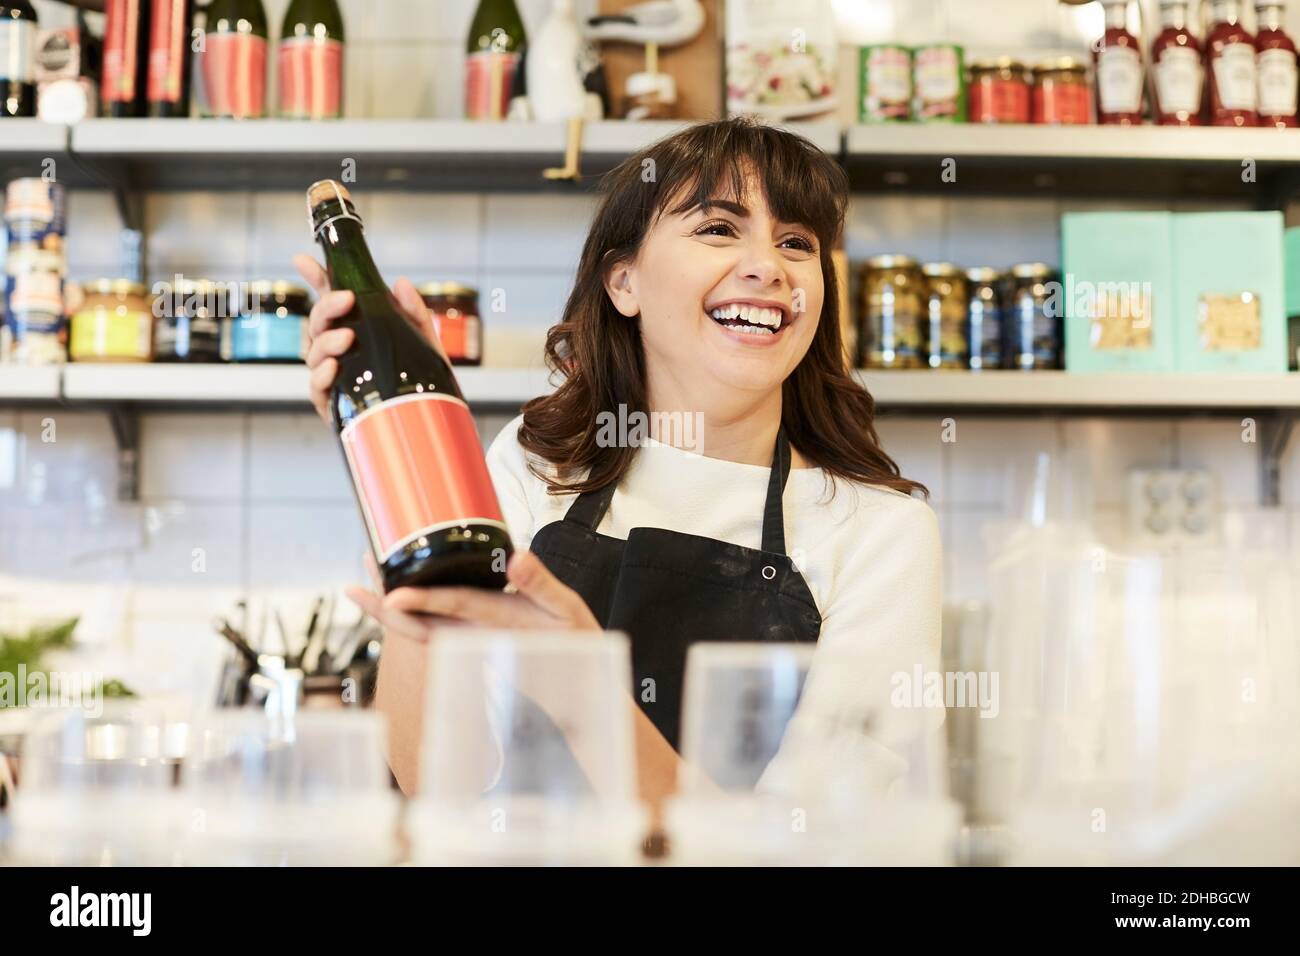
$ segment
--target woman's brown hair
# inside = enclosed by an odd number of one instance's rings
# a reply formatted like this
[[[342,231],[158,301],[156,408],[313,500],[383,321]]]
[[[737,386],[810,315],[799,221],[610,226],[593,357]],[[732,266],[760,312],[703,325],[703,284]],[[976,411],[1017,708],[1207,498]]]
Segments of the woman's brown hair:
[[[605,279],[615,264],[632,260],[659,214],[682,214],[723,195],[715,190],[728,188],[735,201],[743,203],[747,172],[754,171],[773,217],[810,228],[817,237],[825,289],[821,316],[807,354],[783,384],[782,423],[789,441],[808,461],[833,476],[895,489],[906,494],[928,493],[922,484],[903,478],[896,463],[881,449],[874,425],[875,403],[869,392],[855,381],[846,364],[840,329],[837,279],[831,256],[843,228],[848,190],[847,178],[839,164],[803,137],[744,118],[697,124],[654,144],[615,167],[602,182],[603,197],[587,237],[562,321],[548,331],[545,353],[548,364],[561,380],[553,393],[526,403],[517,438],[524,449],[556,467],[558,479],[537,472],[553,494],[592,491],[620,481],[632,464],[637,447],[609,447],[597,442],[599,412],[648,412],[640,318],[630,319],[617,312],[606,291]]]

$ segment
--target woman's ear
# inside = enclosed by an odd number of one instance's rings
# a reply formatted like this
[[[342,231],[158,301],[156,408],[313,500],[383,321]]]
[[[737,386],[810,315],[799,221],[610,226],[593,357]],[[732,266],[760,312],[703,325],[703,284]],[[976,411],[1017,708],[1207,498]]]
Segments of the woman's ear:
[[[605,279],[605,288],[615,308],[623,315],[630,318],[637,316],[640,312],[640,307],[632,287],[632,268],[630,263],[619,263],[609,270]]]

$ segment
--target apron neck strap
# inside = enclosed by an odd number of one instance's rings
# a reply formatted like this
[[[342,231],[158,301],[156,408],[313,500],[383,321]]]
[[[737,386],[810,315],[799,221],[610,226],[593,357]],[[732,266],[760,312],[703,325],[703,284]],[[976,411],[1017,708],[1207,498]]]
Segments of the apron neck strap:
[[[782,426],[778,433],[764,509],[761,543],[762,550],[769,553],[786,554],[783,508],[783,495],[791,467],[790,447]],[[580,494],[566,512],[564,520],[573,521],[594,532],[598,527],[609,507],[616,488],[611,482],[602,489]]]

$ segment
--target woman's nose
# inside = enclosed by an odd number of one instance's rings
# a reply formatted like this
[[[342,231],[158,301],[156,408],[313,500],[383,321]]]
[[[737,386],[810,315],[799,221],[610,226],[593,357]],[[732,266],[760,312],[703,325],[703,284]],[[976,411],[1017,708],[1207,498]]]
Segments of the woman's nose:
[[[764,286],[779,285],[784,281],[785,272],[783,263],[776,250],[766,243],[746,248],[738,269],[744,279],[757,281]]]

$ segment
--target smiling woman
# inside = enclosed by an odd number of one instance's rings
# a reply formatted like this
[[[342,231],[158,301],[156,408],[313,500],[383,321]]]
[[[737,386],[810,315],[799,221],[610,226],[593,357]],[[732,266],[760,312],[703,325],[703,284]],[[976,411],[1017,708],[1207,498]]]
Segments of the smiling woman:
[[[843,226],[848,187],[841,168],[811,143],[787,131],[738,119],[693,126],[630,158],[608,175],[561,321],[548,334],[546,353],[561,383],[500,432],[488,453],[489,469],[516,551],[506,572],[513,587],[506,594],[455,588],[399,588],[385,597],[358,591],[355,599],[389,628],[376,699],[393,726],[390,759],[399,782],[409,790],[419,747],[424,641],[448,622],[499,627],[623,630],[631,640],[641,794],[654,805],[675,787],[686,652],[694,641],[817,642],[802,702],[761,786],[806,794],[834,790],[873,791],[890,785],[906,764],[878,731],[890,722],[890,673],[938,669],[940,607],[939,530],[920,485],[903,477],[876,437],[873,400],[845,367],[832,254]],[[324,293],[312,317],[314,389],[327,387],[352,333],[326,327],[351,306],[346,293],[327,293],[320,269],[303,262],[304,274]],[[414,324],[433,335],[415,291],[402,279],[393,290]]]

